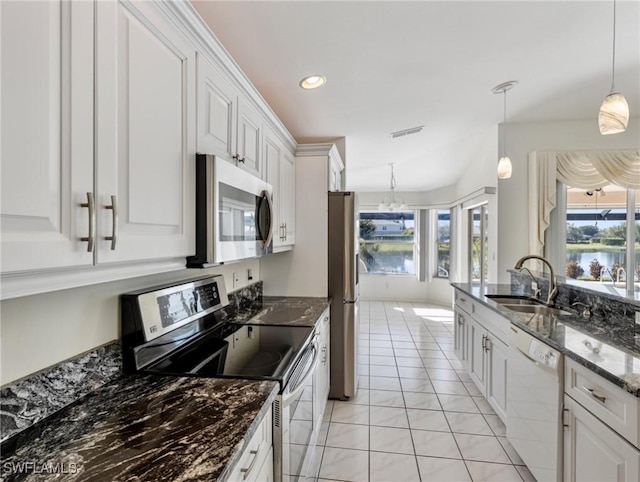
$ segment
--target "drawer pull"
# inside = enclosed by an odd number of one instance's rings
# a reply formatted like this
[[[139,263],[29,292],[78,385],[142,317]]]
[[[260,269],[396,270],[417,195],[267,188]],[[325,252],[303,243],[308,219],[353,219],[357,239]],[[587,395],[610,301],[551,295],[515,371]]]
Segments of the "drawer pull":
[[[594,393],[594,389],[586,387],[587,386],[582,386],[583,390],[584,390],[588,393],[595,399],[604,404],[605,404],[606,400],[606,397],[599,395],[598,395]]]
[[[466,298],[463,298],[461,297],[459,298],[460,302],[465,303],[467,302]]]
[[[254,456],[250,464],[247,468],[241,468],[240,472],[244,474],[243,476],[243,480],[246,479],[249,474],[253,468],[254,465],[258,457],[257,456],[259,451],[257,450],[252,450],[251,449],[250,454]]]

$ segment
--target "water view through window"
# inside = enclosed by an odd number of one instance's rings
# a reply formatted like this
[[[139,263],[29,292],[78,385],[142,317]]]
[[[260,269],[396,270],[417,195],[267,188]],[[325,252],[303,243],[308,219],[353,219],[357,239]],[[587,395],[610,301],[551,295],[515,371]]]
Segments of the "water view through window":
[[[589,190],[567,187],[566,238],[566,276],[570,278],[601,283],[610,283],[617,287],[625,287],[628,277],[633,279],[636,289],[640,289],[640,200],[635,192],[635,201],[628,202],[627,190],[613,185],[609,185],[602,188]],[[631,231],[632,239],[628,239],[627,220],[627,211],[633,211],[634,227]],[[631,272],[627,274],[627,260],[629,256],[634,260]]]
[[[415,274],[415,214],[412,210],[405,212],[360,212],[360,258],[368,273],[379,274]]]

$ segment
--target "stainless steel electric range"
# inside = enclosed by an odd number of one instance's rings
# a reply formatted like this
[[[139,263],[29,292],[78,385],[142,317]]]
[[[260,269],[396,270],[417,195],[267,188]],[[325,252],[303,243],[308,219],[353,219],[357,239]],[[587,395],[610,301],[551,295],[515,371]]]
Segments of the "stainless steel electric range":
[[[225,310],[229,303],[222,275],[175,285],[162,286],[121,295],[121,313],[124,373],[141,373],[162,375],[253,379],[278,381],[280,387],[279,394],[274,404],[274,467],[276,481],[297,480],[313,433],[313,417],[306,406],[314,391],[314,374],[320,360],[317,335],[314,327],[302,326],[235,323]]]

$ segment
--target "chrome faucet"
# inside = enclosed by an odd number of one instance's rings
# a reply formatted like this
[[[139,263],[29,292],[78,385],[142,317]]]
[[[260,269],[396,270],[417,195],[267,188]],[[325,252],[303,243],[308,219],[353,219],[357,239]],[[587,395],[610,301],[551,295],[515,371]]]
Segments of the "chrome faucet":
[[[519,259],[515,264],[514,269],[521,271],[524,269],[522,265],[523,265],[524,261],[531,259],[536,259],[543,262],[548,267],[549,273],[549,290],[547,300],[547,304],[552,304],[558,294],[557,284],[556,279],[553,268],[549,261],[542,257],[537,255],[526,255]]]

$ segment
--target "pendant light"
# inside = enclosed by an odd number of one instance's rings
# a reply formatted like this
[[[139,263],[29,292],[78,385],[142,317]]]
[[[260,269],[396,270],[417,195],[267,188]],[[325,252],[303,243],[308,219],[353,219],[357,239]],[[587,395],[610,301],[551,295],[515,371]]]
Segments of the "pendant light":
[[[506,154],[506,93],[514,87],[519,82],[513,80],[498,85],[492,89],[492,94],[504,94],[504,99],[503,126],[504,126],[502,138],[502,149],[501,156],[498,162],[497,170],[498,178],[501,179],[509,179],[512,174],[512,164],[510,159]]]
[[[607,135],[621,133],[625,131],[628,124],[629,116],[629,109],[628,104],[624,96],[620,93],[615,91],[615,51],[616,29],[616,0],[613,1],[613,43],[612,66],[612,78],[610,92],[603,101],[599,111],[598,119],[600,134]]]
[[[394,174],[394,163],[388,163],[391,169],[390,186],[390,190],[387,203],[384,199],[378,206],[378,211],[392,211],[397,210],[401,211],[409,209],[408,208],[407,204],[402,201],[399,204],[396,200],[395,196],[395,192],[396,182]]]

